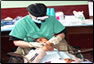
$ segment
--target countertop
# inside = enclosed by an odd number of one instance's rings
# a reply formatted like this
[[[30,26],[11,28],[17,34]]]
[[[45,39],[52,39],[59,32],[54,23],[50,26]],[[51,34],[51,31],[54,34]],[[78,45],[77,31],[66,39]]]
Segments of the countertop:
[[[93,19],[87,19],[83,21],[79,21],[73,20],[74,21],[66,20],[60,20],[60,23],[66,27],[75,26],[93,26]],[[14,27],[16,25],[4,25],[6,26],[1,26],[1,31],[11,31]]]

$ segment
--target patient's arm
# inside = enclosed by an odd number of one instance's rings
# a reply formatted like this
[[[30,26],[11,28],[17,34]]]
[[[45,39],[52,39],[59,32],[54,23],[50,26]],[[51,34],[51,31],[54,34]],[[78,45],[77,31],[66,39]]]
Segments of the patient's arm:
[[[46,55],[46,51],[43,50],[42,48],[36,49],[35,51],[32,52],[32,50],[25,57],[28,58],[28,60],[24,59],[24,63],[28,63],[29,62],[29,63],[40,63],[40,61],[44,58],[45,55]],[[28,60],[30,60],[28,61]]]

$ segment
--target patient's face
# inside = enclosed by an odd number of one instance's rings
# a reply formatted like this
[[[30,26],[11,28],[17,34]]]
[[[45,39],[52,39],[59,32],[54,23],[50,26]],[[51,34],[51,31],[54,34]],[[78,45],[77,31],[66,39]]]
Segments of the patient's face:
[[[36,41],[40,43],[45,43],[49,40],[47,38],[41,37],[36,40]]]
[[[52,47],[50,42],[49,43],[47,38],[41,37],[36,40],[38,42],[43,44],[43,43],[47,43],[46,45],[43,47],[46,51],[50,50],[49,51],[53,51],[54,48]],[[48,43],[47,42],[48,42]]]

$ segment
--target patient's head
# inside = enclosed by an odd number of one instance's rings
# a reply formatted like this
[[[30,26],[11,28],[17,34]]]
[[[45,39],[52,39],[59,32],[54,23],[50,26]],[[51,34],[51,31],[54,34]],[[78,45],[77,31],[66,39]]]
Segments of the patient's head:
[[[46,43],[46,46],[45,44],[43,48],[47,51],[50,50],[48,51],[53,51],[54,49],[51,45],[51,44],[48,40],[47,38],[41,37],[35,40],[40,43]]]

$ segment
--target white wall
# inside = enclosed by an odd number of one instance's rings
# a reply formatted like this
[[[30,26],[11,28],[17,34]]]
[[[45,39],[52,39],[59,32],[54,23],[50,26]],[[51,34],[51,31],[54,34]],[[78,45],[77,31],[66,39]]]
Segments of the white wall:
[[[88,5],[89,9],[89,16],[93,16],[93,2],[88,2],[89,7]]]
[[[88,1],[1,1],[1,8],[14,8],[18,7],[16,8],[21,7],[26,7],[31,4],[34,3],[43,3],[48,6],[53,6],[66,5],[87,5],[88,3]]]

